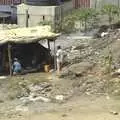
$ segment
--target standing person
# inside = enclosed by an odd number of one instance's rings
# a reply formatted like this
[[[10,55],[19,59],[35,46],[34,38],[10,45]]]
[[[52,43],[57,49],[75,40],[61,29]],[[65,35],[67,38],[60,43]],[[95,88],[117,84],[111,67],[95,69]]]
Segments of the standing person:
[[[21,73],[22,69],[21,65],[17,58],[15,58],[13,64],[12,69],[13,67],[13,74],[15,75]]]
[[[61,48],[61,46],[57,46],[57,51],[56,55],[57,59],[57,69],[58,75],[62,69],[63,57],[63,52]]]

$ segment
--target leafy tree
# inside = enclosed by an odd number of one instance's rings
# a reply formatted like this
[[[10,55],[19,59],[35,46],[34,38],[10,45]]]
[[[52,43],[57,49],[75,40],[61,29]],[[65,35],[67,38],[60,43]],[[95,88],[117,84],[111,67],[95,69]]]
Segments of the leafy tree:
[[[95,9],[91,8],[83,8],[81,9],[76,9],[72,11],[66,16],[64,16],[64,18],[62,22],[62,31],[67,32],[71,32],[75,30],[75,22],[78,21],[84,25],[84,30],[86,31],[88,28],[88,24],[93,25],[95,25],[93,24],[97,21],[96,17],[97,18],[98,13]]]
[[[86,25],[92,20],[93,22],[96,17],[97,17],[98,13],[95,9],[89,8],[84,8],[82,9],[80,9],[77,11],[76,12],[77,21],[78,20],[81,22],[83,22],[85,27],[85,31],[86,31],[88,26]]]
[[[98,13],[95,9],[91,8],[81,8],[83,9],[78,9],[72,10],[69,14],[65,15],[63,19],[61,24],[57,23],[55,23],[55,31],[60,32],[62,31],[63,32],[67,33],[72,32],[76,30],[75,26],[75,22],[78,21],[84,25],[84,30],[86,31],[88,29],[88,25],[94,25],[97,20],[96,18],[97,18]],[[43,21],[38,24],[40,25],[52,25],[51,22],[47,21]]]
[[[70,14],[64,17],[62,24],[62,31],[64,32],[68,32],[66,33],[71,32],[75,30],[75,23],[76,17],[73,13],[71,14]]]

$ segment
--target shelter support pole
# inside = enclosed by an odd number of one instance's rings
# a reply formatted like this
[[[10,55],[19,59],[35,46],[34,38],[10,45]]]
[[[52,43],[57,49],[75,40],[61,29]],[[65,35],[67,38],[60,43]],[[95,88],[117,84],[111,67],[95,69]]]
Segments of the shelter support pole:
[[[49,39],[47,39],[48,47],[49,51],[50,49],[50,43]]]
[[[55,43],[55,39],[54,41],[54,70],[56,70],[56,55],[55,46],[56,46]]]
[[[120,6],[119,3],[120,5],[120,0],[118,0],[118,9]]]
[[[12,66],[11,53],[11,46],[12,45],[8,44],[8,54],[9,66],[9,71],[11,77],[12,75]]]
[[[25,12],[26,20],[26,24],[25,22],[27,28],[28,26],[28,20],[29,16],[28,11],[27,9]]]
[[[3,16],[3,28],[4,30],[5,19]]]

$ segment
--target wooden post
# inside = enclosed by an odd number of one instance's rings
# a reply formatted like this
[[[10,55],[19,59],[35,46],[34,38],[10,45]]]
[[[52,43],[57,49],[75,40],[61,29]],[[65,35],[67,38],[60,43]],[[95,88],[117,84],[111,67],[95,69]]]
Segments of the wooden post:
[[[27,28],[28,26],[28,16],[29,18],[28,10],[25,11],[26,20],[26,24],[25,22]]]
[[[56,70],[56,57],[55,44],[55,39],[54,41],[54,70]]]
[[[120,4],[119,6],[120,2],[119,0],[118,1],[118,9],[120,6]]]
[[[95,10],[97,7],[97,0],[95,0]]]
[[[50,43],[49,39],[47,39],[48,47],[49,51],[50,49]]]
[[[3,17],[3,28],[4,30],[5,21],[5,17]]]
[[[8,54],[9,66],[9,71],[11,77],[12,75],[12,66],[11,53],[11,46],[12,45],[8,44]]]

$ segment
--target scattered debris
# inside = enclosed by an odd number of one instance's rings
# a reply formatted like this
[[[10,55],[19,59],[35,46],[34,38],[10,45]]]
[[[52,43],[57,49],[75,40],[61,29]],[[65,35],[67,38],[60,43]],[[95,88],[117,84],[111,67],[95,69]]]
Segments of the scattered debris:
[[[47,98],[40,96],[38,97],[34,97],[36,98],[30,97],[29,96],[29,100],[34,102],[38,101],[45,102],[50,102],[51,100]]]
[[[111,114],[115,115],[119,115],[119,113],[115,111],[110,111]]]
[[[104,36],[108,35],[108,32],[102,32],[101,35],[101,37],[106,37]]]
[[[28,107],[26,107],[19,105],[20,106],[16,106],[16,111],[27,112],[29,111]]]
[[[62,117],[67,117],[69,115],[66,114],[62,114]]]

